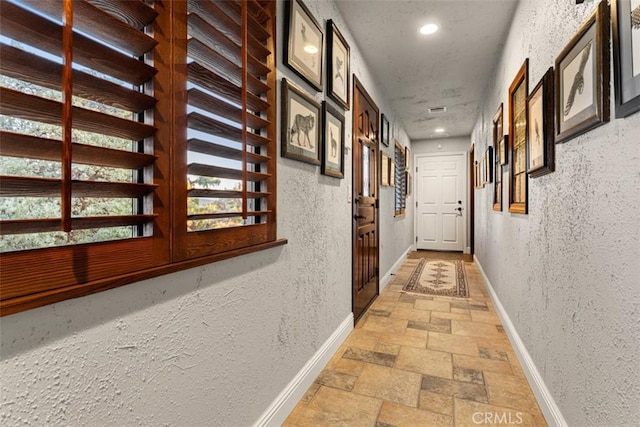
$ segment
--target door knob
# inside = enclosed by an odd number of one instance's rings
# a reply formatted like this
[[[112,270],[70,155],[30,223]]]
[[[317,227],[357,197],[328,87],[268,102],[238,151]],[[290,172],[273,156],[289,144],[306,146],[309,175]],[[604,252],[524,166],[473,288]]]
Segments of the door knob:
[[[454,210],[460,212],[461,212],[463,208],[461,207],[457,207],[459,208],[455,208]]]
[[[360,215],[356,214],[355,216],[354,214],[354,219],[358,220],[359,219],[363,219],[367,217]]]

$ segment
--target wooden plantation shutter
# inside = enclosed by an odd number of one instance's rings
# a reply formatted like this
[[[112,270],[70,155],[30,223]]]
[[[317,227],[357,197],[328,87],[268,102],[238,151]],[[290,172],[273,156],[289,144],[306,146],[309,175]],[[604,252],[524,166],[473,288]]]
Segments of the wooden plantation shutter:
[[[167,243],[156,238],[155,221],[161,210],[152,201],[159,181],[154,179],[156,164],[152,110],[156,103],[151,84],[157,71],[149,54],[157,44],[151,34],[157,14],[153,7],[141,1],[89,0],[11,0],[0,2],[1,23],[0,68],[2,83],[0,90],[1,137],[0,231],[2,235],[2,305],[3,311],[38,298],[60,300],[58,293],[72,296],[88,292],[81,285],[92,281],[99,288],[98,280],[168,262]],[[161,197],[169,191],[163,188],[155,197]]]
[[[182,259],[219,254],[276,241],[275,165],[276,161],[275,128],[275,1],[189,0],[187,4],[187,26],[186,43],[187,67],[184,85],[187,101],[184,111],[186,132],[179,136],[185,142],[176,154],[174,166],[185,192],[175,191],[176,259]]]
[[[395,159],[395,212],[396,216],[404,215],[406,206],[406,176],[405,172],[406,168],[405,153],[404,147],[397,142],[396,142],[394,147]]]

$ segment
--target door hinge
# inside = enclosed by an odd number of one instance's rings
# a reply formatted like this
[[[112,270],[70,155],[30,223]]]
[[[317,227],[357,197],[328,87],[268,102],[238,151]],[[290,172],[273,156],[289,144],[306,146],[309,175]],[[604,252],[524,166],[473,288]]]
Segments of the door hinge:
[[[418,168],[417,166],[415,172],[417,173],[418,172]]]
[[[418,243],[418,237],[417,235],[415,239],[416,243]]]
[[[378,208],[379,208],[379,199],[376,199],[375,202],[375,207]]]
[[[416,201],[416,209],[418,206],[418,201]]]

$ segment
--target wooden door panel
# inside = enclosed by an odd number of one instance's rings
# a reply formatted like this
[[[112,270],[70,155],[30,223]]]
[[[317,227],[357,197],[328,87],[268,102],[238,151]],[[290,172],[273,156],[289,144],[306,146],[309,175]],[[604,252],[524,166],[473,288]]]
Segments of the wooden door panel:
[[[379,288],[379,250],[378,227],[378,162],[379,156],[377,131],[379,111],[357,79],[354,79],[354,113],[358,120],[354,120],[353,131],[353,192],[354,196],[353,211],[354,215],[353,230],[353,309],[355,320],[359,319],[365,310],[378,294]]]

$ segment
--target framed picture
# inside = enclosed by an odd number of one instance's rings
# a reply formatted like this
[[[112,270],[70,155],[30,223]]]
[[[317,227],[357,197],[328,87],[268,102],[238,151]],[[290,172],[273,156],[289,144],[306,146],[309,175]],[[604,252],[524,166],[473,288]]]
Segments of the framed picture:
[[[527,153],[528,165],[527,169],[530,177],[538,177],[550,173],[554,171],[554,126],[553,122],[554,94],[553,86],[554,82],[554,69],[550,67],[541,80],[532,91],[527,100],[527,128],[528,138]]]
[[[327,93],[331,98],[345,109],[349,111],[350,105],[350,85],[349,81],[350,71],[350,48],[342,35],[332,20],[327,20]]]
[[[380,174],[381,178],[380,181],[382,186],[390,186],[389,172],[390,164],[390,159],[386,153],[382,152],[381,151]]]
[[[508,161],[507,150],[507,135],[504,134],[503,105],[503,104],[501,103],[494,117],[493,122],[493,143],[496,148],[496,155],[499,159],[500,165],[506,165]]]
[[[613,44],[614,54],[615,118],[622,118],[640,110],[640,0],[612,0]]]
[[[405,170],[410,171],[411,155],[410,149],[407,145],[405,148]]]
[[[609,121],[610,115],[610,96],[609,21],[609,8],[607,0],[603,0],[581,28],[556,59],[555,63],[556,119],[556,143],[564,142],[584,133]]]
[[[344,116],[336,109],[331,106],[325,101],[323,104],[323,147],[322,154],[321,173],[338,178],[344,178],[344,156],[345,124]]]
[[[485,163],[485,183],[493,183],[493,156],[494,152],[492,146],[488,146],[486,150],[485,154],[483,158]]]
[[[313,164],[320,165],[320,158],[321,134],[320,130],[321,106],[312,98],[282,78],[282,96],[281,153],[283,157],[294,159]]]
[[[410,171],[406,170],[408,171],[405,171],[405,181],[406,185],[405,192],[405,197],[409,197],[411,195],[412,189],[412,180]]]
[[[289,0],[285,8],[287,13],[285,22],[284,53],[284,63],[318,91],[322,91],[323,87],[322,80],[324,41],[324,32],[318,23],[301,0]]]
[[[528,211],[528,177],[526,171],[527,165],[526,161],[527,149],[527,125],[526,102],[528,91],[528,59],[526,59],[516,75],[509,89],[509,127],[510,131],[509,146],[510,159],[509,190],[509,212],[513,213],[526,214]]]
[[[476,189],[479,189],[480,187],[480,174],[479,163],[478,161],[474,161],[474,185]]]
[[[388,147],[390,142],[390,127],[388,119],[383,115],[385,114],[381,114],[381,127],[380,131],[381,139],[382,144]]]
[[[503,175],[502,171],[502,167],[500,163],[500,157],[498,152],[494,152],[493,169],[494,182],[493,191],[493,205],[492,207],[494,211],[502,211],[502,195],[503,191],[502,182]]]
[[[394,160],[390,158],[389,173],[389,185],[395,187],[395,162]]]
[[[479,182],[479,188],[484,188],[486,183],[486,153],[481,159],[479,163],[479,177],[480,175]]]

